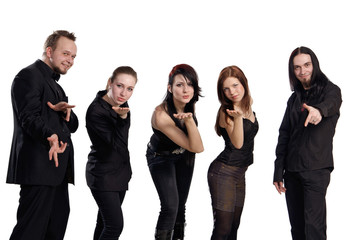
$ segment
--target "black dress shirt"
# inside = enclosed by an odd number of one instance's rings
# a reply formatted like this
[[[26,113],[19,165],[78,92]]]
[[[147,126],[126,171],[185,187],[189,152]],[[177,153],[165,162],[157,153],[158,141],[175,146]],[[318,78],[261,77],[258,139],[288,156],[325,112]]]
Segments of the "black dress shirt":
[[[274,177],[274,182],[278,182],[283,180],[283,175],[285,171],[296,172],[300,172],[328,168],[332,171],[334,167],[332,151],[333,147],[333,137],[335,133],[335,128],[340,114],[339,110],[342,102],[341,91],[339,87],[329,81],[318,98],[306,99],[306,91],[302,93],[295,91],[289,98],[285,114],[279,130],[279,136],[276,151],[276,155]],[[320,112],[322,116],[322,120],[317,126],[309,123],[307,127],[303,126],[308,115],[308,111],[302,107],[304,101],[308,105],[317,108]]]
[[[128,183],[130,180],[132,172],[131,171],[130,161],[128,147],[128,135],[130,124],[130,112],[128,112],[126,119],[122,119],[102,97],[106,94],[106,91],[99,91],[96,97],[89,107],[86,114],[86,126],[90,139],[92,143],[91,150],[88,156],[88,161],[86,167],[86,178],[88,186],[93,190],[104,191],[122,191],[128,189]],[[128,107],[127,102],[120,106],[123,107]]]

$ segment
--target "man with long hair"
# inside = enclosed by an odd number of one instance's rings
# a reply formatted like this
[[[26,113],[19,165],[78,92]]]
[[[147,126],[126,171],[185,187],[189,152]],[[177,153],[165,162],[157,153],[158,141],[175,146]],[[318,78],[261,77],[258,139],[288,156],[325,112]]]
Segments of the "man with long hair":
[[[297,240],[321,240],[326,239],[326,193],[330,180],[330,174],[334,167],[332,151],[336,124],[340,115],[339,111],[342,101],[340,89],[327,78],[320,68],[318,59],[311,49],[304,47],[298,47],[292,53],[289,60],[289,71],[290,85],[293,92],[288,101],[286,111],[280,127],[276,155],[274,177],[274,185],[279,193],[285,193],[291,227],[292,239]]]

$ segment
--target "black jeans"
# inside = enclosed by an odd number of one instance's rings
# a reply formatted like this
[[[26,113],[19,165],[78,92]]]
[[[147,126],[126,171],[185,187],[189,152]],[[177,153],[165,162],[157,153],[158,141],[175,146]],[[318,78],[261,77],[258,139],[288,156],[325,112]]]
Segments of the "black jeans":
[[[178,155],[174,154],[165,156],[156,156],[148,151],[147,158],[159,158],[157,159],[152,159],[155,163],[150,165],[149,168],[151,175],[159,196],[161,204],[161,209],[156,228],[160,230],[173,230],[175,223],[185,223],[185,207],[191,183],[193,173],[195,154],[187,152]]]
[[[123,215],[121,206],[123,202],[125,195],[126,191],[112,192],[91,190],[93,196],[99,208],[97,218],[97,222],[94,234],[94,240],[110,239],[114,240],[118,239],[123,229]]]
[[[326,240],[326,193],[330,180],[330,169],[321,169],[319,170],[300,172],[286,172],[284,178],[286,190],[286,198],[290,222],[291,224],[291,231],[293,240]]]

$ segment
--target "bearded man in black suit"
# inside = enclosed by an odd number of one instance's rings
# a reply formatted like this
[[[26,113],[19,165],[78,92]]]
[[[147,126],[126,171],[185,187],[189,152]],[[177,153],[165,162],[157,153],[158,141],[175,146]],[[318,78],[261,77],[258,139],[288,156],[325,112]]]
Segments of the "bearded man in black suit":
[[[16,76],[12,84],[11,93],[14,121],[14,131],[7,177],[7,183],[20,184],[20,197],[17,215],[17,223],[13,230],[10,239],[47,239],[63,239],[65,232],[70,211],[68,191],[68,183],[74,183],[74,153],[70,135],[78,129],[78,119],[72,109],[74,105],[69,105],[67,97],[64,91],[58,83],[60,76],[66,73],[72,67],[77,51],[75,42],[76,38],[74,34],[67,31],[60,30],[54,32],[46,40],[42,59],[21,70]]]

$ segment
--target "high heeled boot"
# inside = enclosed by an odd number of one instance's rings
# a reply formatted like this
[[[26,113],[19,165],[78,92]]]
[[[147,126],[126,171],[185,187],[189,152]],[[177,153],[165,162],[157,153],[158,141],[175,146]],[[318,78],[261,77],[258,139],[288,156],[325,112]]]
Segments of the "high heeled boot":
[[[185,225],[187,224],[183,223],[177,223],[179,222],[175,223],[173,236],[172,240],[183,240],[184,238],[184,233]]]
[[[173,232],[173,230],[160,230],[156,229],[155,236],[155,240],[172,240]]]

